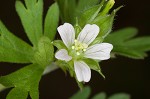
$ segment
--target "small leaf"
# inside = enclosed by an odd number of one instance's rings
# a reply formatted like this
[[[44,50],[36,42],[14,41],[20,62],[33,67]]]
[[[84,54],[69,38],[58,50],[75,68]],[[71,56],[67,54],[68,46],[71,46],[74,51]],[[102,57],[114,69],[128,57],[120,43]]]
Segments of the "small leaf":
[[[6,98],[7,99],[27,99],[28,95],[28,91],[23,89],[24,88],[13,88],[9,93]]]
[[[114,16],[115,18],[116,13],[122,6],[118,7],[117,9],[113,10],[113,12],[109,15],[110,14],[103,15],[102,16],[100,12],[98,16],[97,14],[97,16],[93,22],[93,24],[95,24],[99,26],[100,28],[100,32],[98,36],[99,37],[105,38],[111,31],[112,30],[112,26],[114,21]]]
[[[98,94],[93,97],[92,99],[106,99],[106,93],[102,92]]]
[[[20,70],[17,71],[5,76],[0,77],[0,83],[7,87],[15,87],[11,90],[10,94],[7,95],[8,99],[22,99],[26,99],[26,95],[28,95],[28,93],[29,93],[32,99],[39,99],[38,85],[42,75],[45,68],[42,68],[44,67],[37,65],[39,64],[32,64],[30,65],[25,67],[20,69]],[[19,94],[20,91],[20,95],[17,96],[20,98],[16,98],[18,97],[15,95]],[[10,98],[13,97],[15,98]]]
[[[34,56],[35,60],[35,63],[37,63],[43,66],[46,66],[51,63],[54,57],[54,49],[52,44],[51,43],[51,42],[48,37],[42,37],[39,42],[38,45],[38,49]]]
[[[60,14],[62,22],[62,23],[67,22],[73,24],[75,23],[75,12],[76,4],[76,0],[56,0],[56,2],[57,2],[59,6]]]
[[[121,43],[125,41],[126,40],[128,40],[135,36],[138,32],[138,30],[136,28],[132,27],[128,27],[126,28],[125,28],[115,31],[109,35],[105,38],[105,42],[109,42],[115,44]]]
[[[150,49],[150,39],[149,35],[148,37],[143,37],[133,38],[137,33],[138,30],[135,28],[127,27],[129,28],[125,28],[114,32],[109,35],[105,38],[104,42],[108,42],[112,44],[113,44],[114,48],[113,50],[114,54],[115,54],[121,55],[129,58],[138,59],[145,59],[143,58],[147,56],[146,51],[149,51]]]
[[[54,43],[52,44],[56,47],[58,48],[56,49],[67,49],[67,48],[64,43],[60,40],[56,40],[52,42]]]
[[[121,46],[117,45],[119,46],[114,45],[114,47],[113,52],[114,52],[119,55],[125,56],[129,58],[138,59],[145,59],[143,58],[147,56],[147,54],[145,52],[138,50],[135,49],[134,51],[132,48],[125,46],[123,46],[119,45]]]
[[[46,16],[45,20],[44,31],[44,35],[50,38],[50,40],[53,40],[55,38],[56,30],[58,25],[59,17],[59,9],[57,3],[54,3],[49,9]]]
[[[109,97],[108,99],[130,99],[130,95],[125,93],[117,93],[119,94],[115,94]]]
[[[133,39],[130,40],[125,42],[128,47],[132,47],[133,49],[137,50],[137,49],[141,51],[149,51],[150,49],[150,37],[148,36],[149,37],[144,36],[146,37],[140,37]]]
[[[85,11],[90,8],[94,6],[99,3],[99,0],[79,0],[79,1],[76,8],[76,15],[79,16]]]
[[[20,63],[31,63],[32,60],[33,50],[32,46],[31,46],[11,33],[7,30],[7,29],[0,20],[0,62],[5,62]]]
[[[88,99],[88,98],[90,95],[91,91],[90,87],[86,87],[84,88],[82,89],[84,90],[79,91],[70,98],[71,99]]]
[[[90,59],[84,59],[84,60],[89,67],[94,70],[98,72],[99,74],[100,72],[100,75],[104,78],[105,78],[104,74],[102,72],[98,62],[94,60]]]
[[[98,5],[97,5],[83,12],[83,13],[79,19],[79,24],[82,28],[83,27],[87,24],[89,23],[89,24],[93,22],[93,21],[97,16],[98,15],[100,10],[101,10],[102,5],[100,4]]]
[[[42,18],[43,14],[42,16],[43,10],[43,0],[25,0],[26,7],[24,6],[22,2],[17,0],[16,3],[16,10],[20,18],[23,25],[25,31],[29,39],[34,46],[37,46],[37,44],[42,35],[43,32],[42,27]]]

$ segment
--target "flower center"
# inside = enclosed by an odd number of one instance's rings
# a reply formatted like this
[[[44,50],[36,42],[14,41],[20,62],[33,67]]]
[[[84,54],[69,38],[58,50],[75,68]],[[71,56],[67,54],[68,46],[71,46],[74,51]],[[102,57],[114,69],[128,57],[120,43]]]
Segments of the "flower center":
[[[72,49],[74,49],[75,50],[77,55],[79,55],[83,52],[85,52],[88,46],[87,44],[83,43],[82,43],[79,41],[75,40],[74,42],[74,46],[73,44]]]

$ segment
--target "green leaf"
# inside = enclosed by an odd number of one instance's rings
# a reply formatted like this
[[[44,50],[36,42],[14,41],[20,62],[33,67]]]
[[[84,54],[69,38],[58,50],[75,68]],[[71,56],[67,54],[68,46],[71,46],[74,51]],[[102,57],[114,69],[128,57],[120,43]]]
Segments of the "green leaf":
[[[25,31],[29,39],[35,47],[36,45],[37,47],[37,43],[42,35],[43,32],[42,27],[42,21],[43,5],[43,0],[25,0],[26,7],[24,6],[22,2],[17,0],[16,3],[16,10],[20,18],[23,25]]]
[[[67,22],[73,24],[75,23],[75,12],[76,4],[76,0],[56,0],[59,6],[60,14],[62,22],[62,23]]]
[[[79,0],[76,8],[76,16],[80,16],[83,12],[92,7],[99,3],[99,0]]]
[[[96,71],[104,78],[105,78],[104,74],[102,72],[98,62],[92,59],[84,59],[84,62],[92,69]]]
[[[56,40],[52,42],[54,43],[52,44],[56,47],[58,48],[56,49],[67,49],[67,48],[64,43],[60,40]]]
[[[138,31],[136,28],[132,27],[129,27],[125,28],[115,31],[109,35],[105,38],[105,42],[112,42],[110,43],[116,44],[124,42],[125,40],[129,40],[130,39],[136,35],[137,35]]]
[[[52,62],[54,57],[54,49],[52,44],[48,37],[42,37],[39,42],[38,45],[38,49],[35,54],[34,56],[35,60],[35,63],[37,63],[43,66],[46,66]]]
[[[116,54],[131,58],[136,59],[145,59],[143,58],[147,56],[146,51],[149,51],[150,49],[150,39],[149,35],[148,37],[140,37],[134,38],[132,37],[136,36],[138,30],[136,28],[128,27],[129,28],[125,28],[114,32],[107,36],[105,40],[104,41],[104,42],[108,42],[112,44],[113,44],[114,47],[113,52]]]
[[[20,63],[31,63],[33,52],[33,48],[25,42],[14,35],[8,31],[6,27],[5,27],[1,21],[0,22],[0,62],[5,62]]]
[[[90,95],[91,91],[90,87],[85,87],[85,89],[84,87],[82,91],[79,91],[70,98],[71,99],[88,99],[88,98]]]
[[[57,3],[54,3],[49,9],[46,16],[45,20],[44,31],[44,35],[50,38],[50,40],[53,40],[55,38],[56,30],[58,26],[59,16],[59,9]]]
[[[92,99],[106,99],[106,93],[102,92],[98,94],[93,97]]]
[[[23,89],[24,88],[13,88],[9,93],[6,98],[7,99],[27,99],[28,93],[28,91]]]
[[[126,45],[129,47],[131,47],[136,50],[137,49],[141,51],[149,51],[150,49],[150,37],[148,36],[149,37],[144,36],[146,37],[140,37],[133,39],[130,40],[126,42]]]
[[[14,88],[13,88],[9,94],[8,93],[7,99],[26,99],[26,94],[29,93],[32,99],[39,99],[38,85],[42,74],[44,70],[44,68],[43,67],[38,65],[39,64],[32,64],[30,65],[25,67],[11,74],[4,76],[0,77],[0,83],[7,87],[16,87]],[[19,93],[20,91],[20,95],[16,96]],[[23,96],[20,96],[21,94]],[[20,98],[17,98],[18,97]]]
[[[113,52],[119,55],[121,55],[129,58],[138,59],[145,59],[143,58],[147,56],[148,55],[144,52],[136,49],[135,50],[131,48],[126,46],[123,46],[119,45],[121,46],[117,45],[119,46],[114,45],[114,47]]]
[[[98,16],[97,14],[97,16],[93,22],[93,24],[95,24],[99,26],[100,28],[101,29],[99,34],[98,37],[100,37],[104,38],[111,32],[114,20],[114,18],[116,14],[116,13],[122,6],[118,7],[117,9],[113,10],[113,12],[109,15],[110,14],[103,15],[102,16],[100,12]]]
[[[95,18],[96,18],[98,14],[101,9],[102,5],[100,4],[101,5],[97,5],[85,11],[84,12],[79,19],[79,24],[82,28],[83,27],[87,24],[90,23],[92,23]]]
[[[108,99],[130,99],[130,95],[125,93],[117,93],[119,94],[115,94],[109,97]]]

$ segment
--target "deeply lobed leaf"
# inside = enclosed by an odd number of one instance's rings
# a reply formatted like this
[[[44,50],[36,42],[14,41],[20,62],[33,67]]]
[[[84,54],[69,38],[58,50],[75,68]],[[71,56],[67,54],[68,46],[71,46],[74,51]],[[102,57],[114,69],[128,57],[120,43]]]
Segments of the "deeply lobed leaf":
[[[25,0],[26,8],[21,1],[16,1],[16,10],[20,18],[23,25],[25,31],[29,39],[34,46],[37,46],[37,43],[41,37],[43,33],[42,24],[43,20],[42,22],[43,8],[43,0]]]
[[[32,60],[33,50],[32,46],[31,46],[11,33],[8,31],[1,21],[0,22],[0,62],[6,62],[21,63],[31,63]]]

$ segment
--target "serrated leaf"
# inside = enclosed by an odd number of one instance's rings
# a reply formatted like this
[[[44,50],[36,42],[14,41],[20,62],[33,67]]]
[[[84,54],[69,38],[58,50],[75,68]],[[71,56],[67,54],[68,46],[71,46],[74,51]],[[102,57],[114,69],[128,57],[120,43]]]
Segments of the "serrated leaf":
[[[27,91],[30,95],[32,99],[39,99],[38,89],[38,85],[41,77],[44,70],[44,68],[43,67],[38,65],[39,64],[32,64],[30,65],[25,67],[11,74],[4,76],[0,77],[0,83],[7,87],[14,87],[10,93],[9,95],[8,93],[8,99],[9,99],[10,96],[15,98],[10,98],[13,99],[26,99],[25,96],[26,98],[26,93]],[[19,91],[18,93],[19,89],[20,91],[22,95],[23,96],[18,96],[20,97],[22,98],[16,98],[17,96],[15,95],[19,93]]]
[[[0,22],[0,62],[5,62],[20,63],[31,63],[33,52],[33,48],[28,44],[14,35],[12,33],[8,31],[6,27],[5,27],[1,21]]]
[[[129,40],[130,39],[136,35],[138,31],[136,28],[132,27],[128,27],[126,28],[125,28],[115,31],[109,35],[105,38],[105,42],[110,42],[114,44],[116,44],[124,42],[125,40]]]
[[[26,8],[21,1],[16,1],[16,10],[20,18],[23,25],[25,31],[29,39],[34,46],[37,46],[37,43],[42,35],[43,32],[42,27],[42,21],[43,5],[43,0],[25,0]]]
[[[138,30],[136,28],[128,27],[129,28],[125,28],[114,32],[107,36],[105,40],[104,41],[104,42],[108,42],[112,44],[113,44],[114,47],[113,52],[116,54],[124,56],[129,58],[138,59],[145,59],[143,58],[147,56],[146,51],[149,51],[150,49],[150,39],[149,35],[148,37],[142,37],[134,38],[134,36],[136,36]]]
[[[57,3],[53,3],[55,4],[51,5],[47,13],[45,20],[44,31],[44,35],[50,38],[50,40],[53,40],[55,38],[56,30],[58,25],[59,17],[59,9]]]
[[[79,91],[70,98],[71,99],[88,99],[88,98],[90,95],[91,91],[90,87],[86,87],[84,88],[82,89],[84,90]]]
[[[52,44],[49,38],[47,37],[43,37],[39,40],[38,45],[38,49],[35,54],[34,56],[35,60],[35,63],[37,63],[43,66],[46,66],[52,62],[54,57],[54,49]]]
[[[95,95],[92,99],[106,99],[106,93],[102,92],[100,93]]]
[[[98,62],[92,59],[84,59],[84,62],[92,69],[96,71],[104,78],[105,78],[104,74],[102,72]]]
[[[130,95],[125,93],[118,93],[116,94],[115,94],[109,97],[108,99],[130,99]]]

